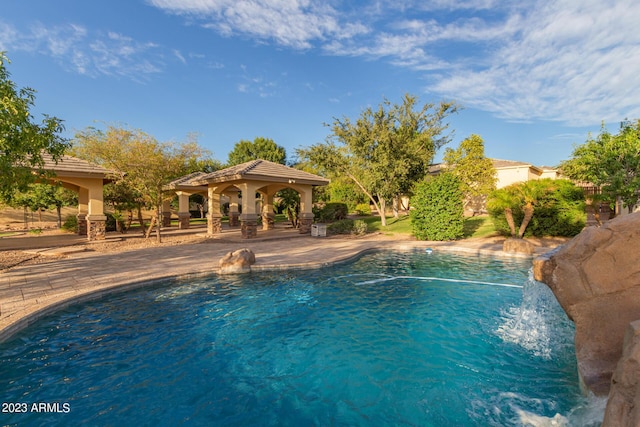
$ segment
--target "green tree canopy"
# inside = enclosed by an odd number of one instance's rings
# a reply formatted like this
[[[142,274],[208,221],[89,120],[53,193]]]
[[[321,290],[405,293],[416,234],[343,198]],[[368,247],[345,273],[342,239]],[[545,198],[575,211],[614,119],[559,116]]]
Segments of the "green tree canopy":
[[[34,122],[34,118],[30,111],[35,102],[35,90],[28,88],[17,89],[15,83],[10,80],[10,74],[6,68],[6,64],[10,62],[3,52],[0,52],[0,177],[0,200],[7,202],[16,194],[16,190],[22,191],[38,177],[33,174],[34,169],[41,176],[45,174],[43,170],[43,153],[49,153],[56,161],[60,158],[68,147],[68,142],[58,134],[64,130],[62,120],[55,117],[46,115],[40,124]]]
[[[516,183],[494,191],[490,196],[487,203],[489,212],[494,219],[497,230],[504,234],[509,234],[513,237],[523,238],[525,233],[537,236],[573,236],[580,232],[585,225],[584,198],[584,192],[570,181],[561,179],[555,180],[546,178],[538,180]]]
[[[286,149],[276,144],[272,139],[261,137],[256,137],[253,142],[246,140],[242,140],[236,143],[233,149],[228,156],[228,166],[232,166],[254,160],[262,159],[276,163],[286,164]]]
[[[590,136],[584,144],[575,147],[571,159],[562,163],[561,168],[563,174],[575,180],[586,181],[602,187],[603,193],[613,199],[620,197],[630,213],[638,202],[640,195],[640,119],[634,122],[626,121],[621,124],[619,134],[613,135],[603,127],[599,135],[595,138]]]
[[[157,219],[159,224],[162,203],[168,195],[164,194],[162,188],[169,181],[194,171],[193,168],[202,165],[202,160],[210,154],[203,149],[192,139],[185,143],[161,143],[151,136],[139,130],[126,129],[109,126],[105,132],[93,128],[89,128],[77,134],[74,141],[73,154],[79,157],[118,172],[116,187],[117,193],[110,196],[118,199],[119,203],[125,203],[127,197],[134,197],[130,202],[140,207],[144,206],[156,210]],[[159,226],[156,237],[160,240]]]
[[[480,136],[474,134],[462,141],[457,149],[446,148],[443,159],[447,166],[447,170],[457,176],[461,184],[461,188],[465,196],[465,200],[468,204],[472,199],[489,195],[496,187],[497,175],[491,159],[485,157],[484,150],[484,142]]]
[[[406,94],[400,104],[391,104],[387,99],[375,109],[368,107],[354,123],[350,118],[335,119],[331,126],[332,134],[324,144],[316,144],[306,149],[300,149],[297,153],[302,160],[317,166],[328,175],[337,176],[348,176],[369,197],[381,217],[382,225],[386,225],[385,211],[386,201],[398,196],[409,193],[414,183],[425,176],[437,150],[449,142],[449,135],[444,133],[449,126],[443,122],[446,117],[458,110],[454,103],[442,102],[436,105],[428,103],[419,108],[417,97]]]

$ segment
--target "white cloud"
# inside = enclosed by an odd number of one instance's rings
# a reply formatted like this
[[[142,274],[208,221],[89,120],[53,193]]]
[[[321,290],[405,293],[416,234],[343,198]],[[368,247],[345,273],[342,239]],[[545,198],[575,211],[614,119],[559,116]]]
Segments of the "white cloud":
[[[501,117],[514,120],[540,119],[561,121],[574,125],[590,125],[604,120],[609,122],[640,115],[638,100],[640,96],[640,34],[635,30],[640,18],[640,7],[632,1],[575,1],[565,0],[540,4],[524,16],[519,36],[495,45],[500,47],[489,57],[489,65],[481,68],[464,67],[437,78],[433,90],[462,100],[466,104],[494,112]]]
[[[312,0],[147,0],[150,4],[171,13],[186,15],[202,20],[204,27],[214,29],[226,36],[239,35],[254,37],[261,40],[273,40],[280,45],[300,49],[306,49],[312,47],[314,41],[331,38],[342,39],[368,31],[366,27],[356,22],[340,22],[338,12],[324,1]]]
[[[119,75],[141,81],[145,80],[148,75],[160,72],[164,66],[162,59],[163,55],[156,44],[149,42],[139,42],[127,36],[115,32],[99,33],[93,33],[81,25],[71,24],[55,26],[46,26],[40,23],[33,25],[28,31],[20,31],[12,25],[0,22],[0,45],[3,50],[18,50],[36,53],[49,56],[59,61],[63,67],[67,67],[80,74],[95,77],[101,75]]]

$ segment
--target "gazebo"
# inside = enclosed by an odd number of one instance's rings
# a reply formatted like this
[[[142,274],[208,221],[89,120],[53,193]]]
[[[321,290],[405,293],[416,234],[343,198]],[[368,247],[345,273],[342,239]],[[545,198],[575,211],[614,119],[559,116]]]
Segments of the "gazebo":
[[[104,214],[103,185],[111,181],[108,177],[114,172],[77,158],[65,155],[55,162],[51,155],[43,152],[44,165],[43,169],[54,173],[54,176],[48,178],[48,181],[61,183],[66,188],[78,193],[78,234],[87,236],[89,241],[105,239],[106,232],[105,227],[107,218]]]
[[[178,213],[180,228],[188,228],[189,210],[188,196],[192,194],[206,194],[208,198],[208,235],[220,234],[222,227],[221,196],[229,197],[229,226],[240,225],[242,237],[247,239],[257,237],[257,217],[262,216],[262,229],[273,229],[275,216],[273,209],[274,197],[278,191],[289,187],[300,194],[300,233],[309,233],[313,222],[312,201],[312,187],[327,185],[330,181],[325,178],[280,164],[258,159],[207,174],[199,172],[178,179],[165,186],[165,190],[174,190],[179,198],[179,209]],[[261,194],[263,203],[261,209],[257,206],[256,194]],[[241,202],[241,215],[238,209]]]

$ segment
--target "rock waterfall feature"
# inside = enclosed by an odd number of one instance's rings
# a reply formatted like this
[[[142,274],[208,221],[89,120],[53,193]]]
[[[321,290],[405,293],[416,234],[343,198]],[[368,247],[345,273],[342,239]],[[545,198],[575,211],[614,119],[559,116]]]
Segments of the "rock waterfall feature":
[[[612,219],[601,227],[588,227],[566,244],[534,260],[534,278],[548,285],[569,317],[575,324],[575,346],[579,374],[584,387],[597,395],[608,395],[612,386],[612,376],[623,355],[623,340],[630,323],[640,319],[640,212]],[[640,395],[637,402],[640,408]]]

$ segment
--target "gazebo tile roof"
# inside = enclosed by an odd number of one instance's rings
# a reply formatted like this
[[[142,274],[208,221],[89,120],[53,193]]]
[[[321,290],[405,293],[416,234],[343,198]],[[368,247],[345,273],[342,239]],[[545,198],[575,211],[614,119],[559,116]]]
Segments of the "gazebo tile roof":
[[[66,155],[64,155],[56,162],[51,155],[47,153],[43,153],[42,156],[44,161],[44,165],[43,169],[53,171],[57,173],[62,173],[66,175],[70,174],[91,175],[101,175],[103,178],[107,176],[116,173],[107,169],[81,159]]]
[[[222,182],[244,179],[248,179],[260,181],[274,181],[279,182],[300,181],[300,183],[315,185],[325,185],[329,183],[328,179],[306,172],[283,165],[265,160],[259,159],[232,166],[228,168],[213,172],[193,180],[193,184],[200,184]]]

